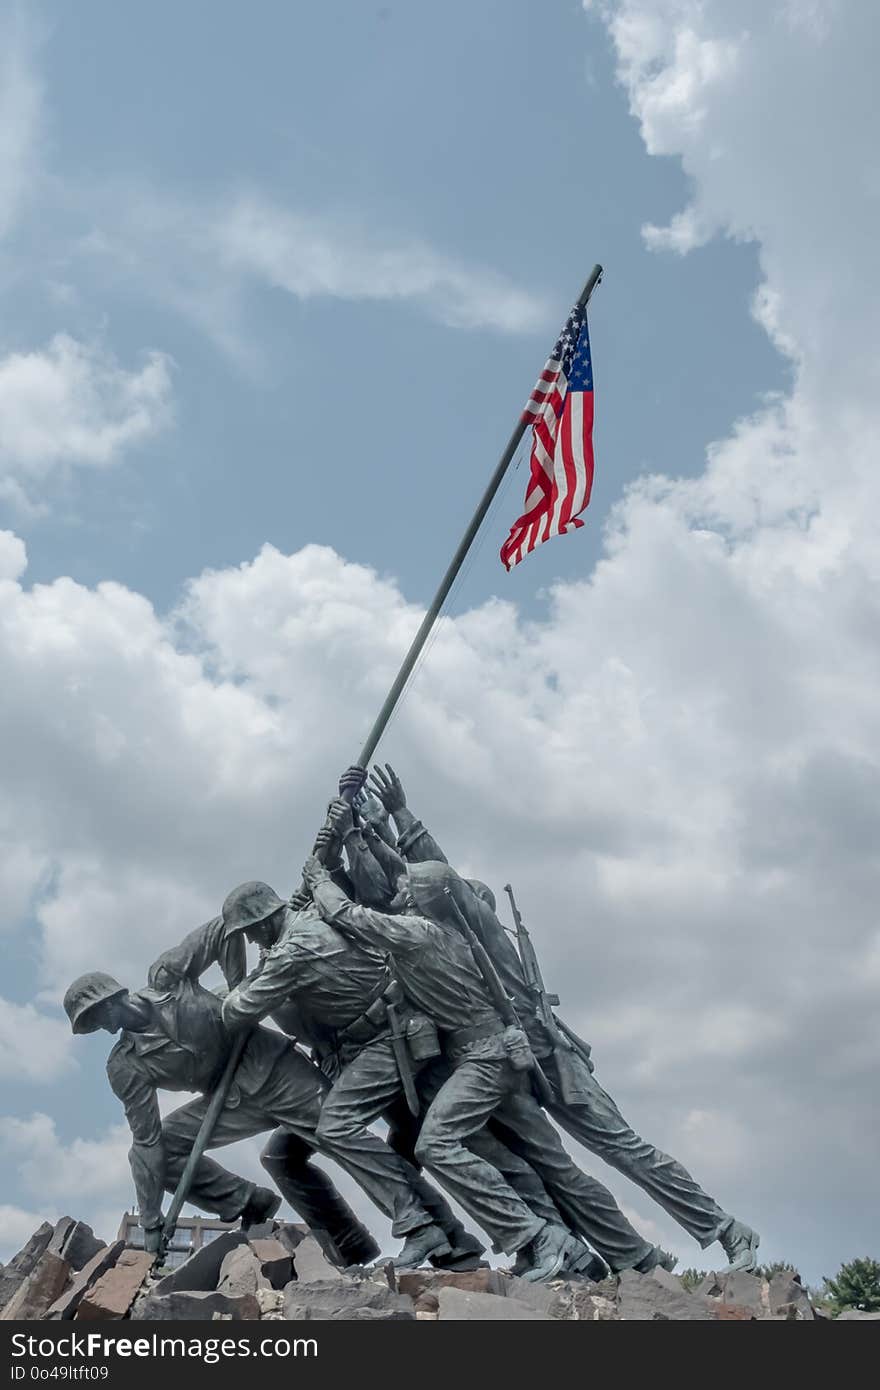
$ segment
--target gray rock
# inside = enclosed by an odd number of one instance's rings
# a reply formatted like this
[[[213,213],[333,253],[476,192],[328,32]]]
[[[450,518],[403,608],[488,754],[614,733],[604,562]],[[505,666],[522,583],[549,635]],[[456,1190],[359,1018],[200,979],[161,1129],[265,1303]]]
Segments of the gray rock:
[[[96,1237],[91,1227],[85,1223],[76,1221],[67,1232],[59,1252],[75,1271],[80,1271],[101,1251],[107,1248],[106,1242]],[[51,1243],[49,1249],[54,1248]]]
[[[284,1291],[284,1317],[288,1320],[364,1320],[366,1312],[378,1314],[382,1314],[383,1320],[415,1320],[414,1302],[409,1296],[394,1293],[388,1288],[369,1280],[334,1279],[304,1283],[293,1280]]]
[[[880,1311],[871,1312],[855,1309],[848,1309],[840,1313],[836,1321],[847,1320],[880,1320]]]
[[[652,1274],[640,1274],[632,1269],[620,1274],[618,1291],[619,1313],[621,1320],[712,1320],[712,1311],[705,1299],[686,1292],[673,1277],[672,1283],[678,1287],[670,1287],[666,1281],[654,1278]]]
[[[0,1314],[0,1320],[31,1320],[43,1318],[59,1296],[63,1293],[70,1279],[71,1269],[65,1259],[47,1248],[40,1257],[32,1270],[20,1285]]]
[[[283,1290],[294,1276],[294,1262],[286,1247],[276,1238],[254,1239],[252,1232],[249,1236],[249,1246],[259,1264],[262,1276],[269,1286],[276,1290]]]
[[[512,1298],[464,1290],[453,1287],[440,1288],[438,1295],[439,1320],[466,1320],[470,1321],[501,1320],[511,1321],[524,1320],[550,1320],[548,1313],[529,1306]]]
[[[276,1221],[272,1222],[275,1229],[271,1233],[293,1254],[297,1247],[310,1233],[310,1229],[302,1223],[281,1223]],[[252,1228],[250,1235],[257,1239],[257,1228]]]
[[[138,1304],[136,1320],[212,1320],[216,1314],[225,1319],[240,1320],[258,1320],[260,1316],[260,1306],[254,1294],[233,1295],[216,1290],[177,1290],[161,1296],[154,1291],[146,1295]]]
[[[0,1274],[0,1311],[5,1307],[23,1282],[35,1267],[42,1254],[46,1251],[54,1233],[54,1227],[45,1221],[31,1236],[23,1248],[13,1255]]]
[[[93,1283],[115,1264],[125,1247],[124,1241],[120,1240],[111,1245],[99,1249],[88,1263],[74,1275],[72,1282],[50,1307],[46,1315],[48,1319],[68,1320],[73,1318],[82,1299]]]
[[[759,1276],[741,1271],[718,1275],[718,1281],[721,1287],[721,1299],[724,1304],[731,1304],[750,1311],[758,1318],[769,1315],[770,1309],[767,1293],[768,1285]]]
[[[535,1287],[498,1270],[489,1268],[460,1272],[421,1268],[397,1272],[395,1276],[396,1290],[416,1299],[426,1292],[439,1293],[440,1288],[449,1286],[469,1291],[506,1296],[513,1285],[520,1285],[527,1290]],[[389,1263],[386,1269],[393,1271],[393,1265]]]
[[[219,1281],[221,1265],[227,1253],[237,1246],[247,1243],[247,1234],[240,1229],[224,1232],[192,1255],[180,1266],[161,1278],[156,1285],[154,1291],[158,1296],[181,1290],[202,1291],[214,1291]]]
[[[51,1239],[47,1248],[53,1253],[63,1256],[63,1247],[67,1239],[73,1231],[77,1223],[71,1216],[64,1216],[55,1223]]]
[[[340,1270],[330,1263],[314,1237],[307,1236],[296,1246],[293,1256],[293,1260],[296,1280],[303,1284],[318,1281],[341,1280],[345,1279]]]
[[[247,1234],[249,1240],[264,1239],[270,1238],[276,1236],[281,1223],[278,1222],[273,1218],[258,1224],[248,1227]]]
[[[550,1285],[546,1283],[533,1283],[511,1276],[504,1291],[507,1297],[552,1319],[565,1319],[569,1316],[571,1301],[570,1285]]]
[[[774,1316],[784,1312],[790,1317],[800,1320],[813,1320],[814,1314],[807,1294],[801,1284],[788,1273],[779,1272],[770,1280],[768,1297],[770,1314]],[[794,1306],[795,1312],[791,1315],[787,1310]]]
[[[217,1291],[231,1297],[240,1297],[246,1295],[255,1296],[258,1288],[269,1288],[268,1280],[263,1276],[259,1260],[247,1243],[232,1248],[224,1257],[220,1268],[217,1286]]]
[[[155,1263],[156,1256],[143,1250],[123,1249],[115,1263],[98,1278],[85,1293],[74,1316],[78,1321],[120,1319],[126,1316]]]

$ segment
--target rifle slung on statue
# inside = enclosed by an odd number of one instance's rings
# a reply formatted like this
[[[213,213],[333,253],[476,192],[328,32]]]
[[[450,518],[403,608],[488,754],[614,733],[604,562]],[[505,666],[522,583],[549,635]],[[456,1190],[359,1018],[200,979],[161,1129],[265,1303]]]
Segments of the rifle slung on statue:
[[[522,1038],[505,1037],[505,1043],[510,1063],[516,1070],[530,1070],[537,1100],[544,1106],[553,1100],[553,1093],[550,1083],[529,1045],[527,1036],[510,997],[505,990],[502,982],[491,960],[473,929],[456,903],[449,888],[445,887],[443,891],[456,918],[460,929],[469,946],[475,962],[487,988],[491,1001],[507,1030],[515,1030]]]
[[[590,1047],[554,1015],[553,1006],[559,1004],[559,996],[547,992],[530,934],[524,923],[516,903],[511,884],[505,884],[504,889],[509,898],[515,926],[517,945],[526,985],[533,997],[538,1018],[552,1046],[561,1099],[567,1104],[574,1104],[583,1099],[585,1086],[584,1065],[591,1074],[594,1067],[590,1057]]]

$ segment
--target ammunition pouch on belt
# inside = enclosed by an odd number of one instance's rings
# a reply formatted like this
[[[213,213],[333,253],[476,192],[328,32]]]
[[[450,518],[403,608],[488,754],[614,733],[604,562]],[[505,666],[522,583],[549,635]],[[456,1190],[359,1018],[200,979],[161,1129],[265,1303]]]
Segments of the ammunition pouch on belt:
[[[582,1105],[587,1103],[595,1093],[595,1084],[592,1080],[592,1067],[588,1059],[573,1048],[557,1047],[553,1054],[558,1089],[561,1100],[566,1105]]]
[[[521,1027],[510,1025],[504,1029],[503,1042],[508,1061],[513,1070],[520,1072],[530,1070],[534,1065],[534,1057],[525,1031]]]
[[[410,1055],[415,1062],[420,1063],[441,1055],[441,1047],[438,1031],[432,1020],[423,1014],[413,1014],[407,1021],[405,1031],[406,1042]]]

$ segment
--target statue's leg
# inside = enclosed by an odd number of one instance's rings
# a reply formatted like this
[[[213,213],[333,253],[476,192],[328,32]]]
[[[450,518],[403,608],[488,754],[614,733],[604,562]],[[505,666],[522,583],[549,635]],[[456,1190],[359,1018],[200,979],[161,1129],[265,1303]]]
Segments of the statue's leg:
[[[610,1191],[594,1178],[582,1172],[564,1149],[558,1134],[529,1090],[523,1087],[508,1097],[495,1113],[494,1125],[506,1140],[540,1175],[551,1197],[566,1218],[566,1224],[586,1239],[615,1272],[636,1267],[648,1267],[657,1262],[657,1250],[639,1234],[623,1214]]]
[[[203,1155],[196,1169],[187,1199],[195,1205],[218,1216],[224,1221],[232,1221],[239,1217],[255,1191],[256,1185],[226,1169],[212,1158]],[[173,1111],[165,1117],[162,1124],[163,1142],[166,1157],[165,1186],[168,1191],[174,1191],[191,1152],[208,1104],[206,1097],[201,1097]],[[269,1123],[248,1105],[242,1104],[234,1109],[221,1112],[211,1138],[212,1147],[256,1134],[269,1127]]]
[[[319,1152],[333,1158],[354,1178],[380,1210],[392,1220],[393,1235],[401,1237],[435,1223],[416,1191],[418,1176],[382,1139],[370,1131],[369,1126],[393,1100],[401,1086],[390,1043],[385,1041],[363,1048],[342,1070],[310,1122],[313,1127],[305,1136]],[[297,1124],[289,1124],[284,1116],[296,1110],[280,1094],[275,1109],[278,1122],[301,1133]]]
[[[511,1084],[507,1062],[494,1059],[474,1059],[462,1062],[442,1086],[428,1110],[415,1149],[416,1157],[489,1235],[497,1249],[509,1253],[519,1250],[535,1238],[546,1224],[533,1213],[493,1166],[466,1146],[466,1141],[481,1129],[504,1097]]]
[[[276,1129],[260,1154],[261,1162],[278,1190],[302,1220],[313,1229],[325,1231],[347,1264],[367,1264],[379,1255],[379,1248],[372,1236],[336,1188],[330,1177],[313,1162],[314,1148],[303,1139],[284,1129]]]
[[[565,1104],[560,1100],[547,1108],[557,1123],[589,1150],[629,1178],[646,1192],[704,1248],[716,1240],[730,1218],[712,1197],[707,1194],[679,1162],[642,1138],[627,1123],[613,1100],[596,1081],[593,1075],[580,1083],[584,1099],[576,1104]],[[555,1081],[552,1058],[544,1062],[551,1079]]]
[[[550,1198],[542,1181],[528,1163],[512,1151],[492,1129],[492,1121],[467,1138],[466,1147],[497,1169],[506,1181],[538,1217],[556,1224],[565,1225],[563,1218]],[[421,1125],[421,1118],[412,1116],[405,1105],[400,1101],[382,1115],[389,1124],[388,1143],[411,1162],[416,1163],[415,1148]],[[418,1092],[425,1112],[443,1084],[452,1074],[452,1067],[444,1059],[436,1059],[424,1065],[417,1075]]]

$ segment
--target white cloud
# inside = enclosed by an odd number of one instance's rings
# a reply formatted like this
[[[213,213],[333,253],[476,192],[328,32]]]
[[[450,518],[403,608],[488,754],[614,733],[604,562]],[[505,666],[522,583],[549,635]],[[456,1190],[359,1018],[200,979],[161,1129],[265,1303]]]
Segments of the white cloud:
[[[41,1111],[26,1117],[0,1116],[0,1155],[9,1184],[15,1171],[20,1190],[31,1205],[24,1209],[17,1206],[0,1206],[0,1259],[6,1259],[20,1247],[44,1219],[54,1223],[61,1215],[70,1215],[91,1225],[96,1235],[108,1242],[116,1237],[123,1211],[131,1206],[133,1191],[127,1158],[131,1137],[125,1122],[108,1127],[98,1138],[62,1140],[52,1118]]]
[[[569,1014],[595,1044],[600,1075],[638,1127],[694,1165],[723,1203],[797,1243],[784,1177],[790,1133],[811,1125],[811,1172],[846,1171],[834,1218],[845,1231],[852,1196],[872,1180],[852,1136],[870,1153],[872,1120],[858,1105],[877,1041],[874,979],[879,941],[868,889],[876,888],[875,825],[863,822],[876,770],[876,661],[863,658],[860,634],[837,624],[832,670],[813,617],[829,594],[811,539],[768,505],[775,547],[754,520],[724,511],[722,529],[693,525],[688,491],[656,480],[631,491],[609,536],[608,554],[589,583],[557,587],[546,621],[523,624],[512,606],[495,601],[446,624],[382,751],[404,771],[412,800],[463,869],[499,885],[512,876],[538,941],[550,987],[562,988]],[[17,838],[55,866],[39,906],[47,1003],[80,971],[101,966],[136,987],[155,953],[214,912],[233,883],[255,875],[289,891],[339,770],[357,748],[420,616],[392,584],[316,545],[286,557],[267,545],[252,562],[194,580],[178,613],[163,623],[141,597],[111,583],[91,592],[65,579],[27,591],[8,582],[0,615],[0,660],[15,677],[2,691],[7,795],[16,808]],[[729,1163],[688,1115],[713,1109],[729,1114],[727,1134],[754,1133],[752,1165]],[[844,937],[829,931],[828,912],[845,921]],[[520,768],[515,795],[502,769]],[[657,1216],[637,1193],[635,1209]],[[611,1176],[627,1203],[633,1192]]]
[[[97,1139],[76,1138],[67,1144],[60,1139],[53,1119],[45,1113],[35,1112],[27,1118],[0,1116],[0,1148],[10,1163],[18,1169],[24,1190],[55,1204],[99,1198],[105,1203],[116,1191],[124,1199],[130,1192],[131,1182],[128,1175],[127,1156],[132,1138],[125,1122],[113,1126]]]
[[[543,296],[521,289],[491,267],[467,264],[422,240],[382,232],[356,213],[328,215],[277,204],[258,190],[219,197],[214,204],[189,205],[158,190],[127,184],[123,190],[96,190],[87,207],[94,229],[78,243],[80,255],[99,259],[107,271],[164,301],[193,321],[231,355],[247,362],[253,353],[247,329],[247,295],[261,286],[280,290],[302,301],[319,298],[412,304],[437,321],[456,329],[486,329],[513,334],[548,326],[552,318]]]
[[[256,195],[238,198],[216,225],[216,246],[223,266],[267,281],[301,299],[323,296],[357,300],[412,300],[449,326],[461,328],[486,328],[516,333],[544,325],[547,308],[536,295],[518,289],[487,267],[468,267],[425,244],[382,242],[365,228],[336,226],[331,222],[282,209]]]
[[[572,1022],[593,1040],[598,1074],[638,1129],[692,1166],[721,1202],[763,1230],[767,1257],[794,1258],[809,1278],[878,1243],[876,1177],[880,828],[880,565],[875,538],[880,474],[876,466],[879,303],[872,240],[878,194],[873,134],[872,7],[629,0],[604,7],[632,104],[651,148],[682,158],[693,183],[691,244],[713,229],[759,240],[763,279],[755,312],[792,359],[795,385],[710,449],[705,474],[692,482],[646,477],[623,498],[608,527],[605,555],[588,582],[556,586],[543,620],[524,623],[512,605],[493,601],[445,625],[382,750],[403,772],[415,807],[436,830],[456,864],[498,886],[513,876],[552,987],[561,988]],[[287,557],[268,546],[249,564],[198,578],[169,621],[121,585],[0,585],[0,708],[10,846],[54,867],[39,903],[45,984],[54,999],[77,971],[102,965],[136,984],[156,950],[214,912],[234,881],[255,876],[292,888],[339,768],[354,755],[421,615],[390,583],[318,546]],[[655,1209],[614,1176],[614,1190],[652,1220]],[[3,538],[7,575],[20,573],[22,551]]]
[[[0,359],[0,475],[41,483],[52,470],[71,465],[105,468],[115,463],[126,449],[152,435],[169,421],[171,384],[169,360],[160,353],[150,353],[141,369],[127,370],[101,349],[58,333],[43,351],[13,352]]]
[[[71,1036],[67,1022],[40,1012],[30,1003],[19,1005],[0,997],[0,1079],[44,1083],[55,1080],[74,1065],[70,1049]]]
[[[6,235],[14,225],[34,181],[34,166],[38,158],[42,119],[43,92],[34,61],[37,38],[33,14],[28,12],[23,4],[13,2],[0,20],[0,238]]]

